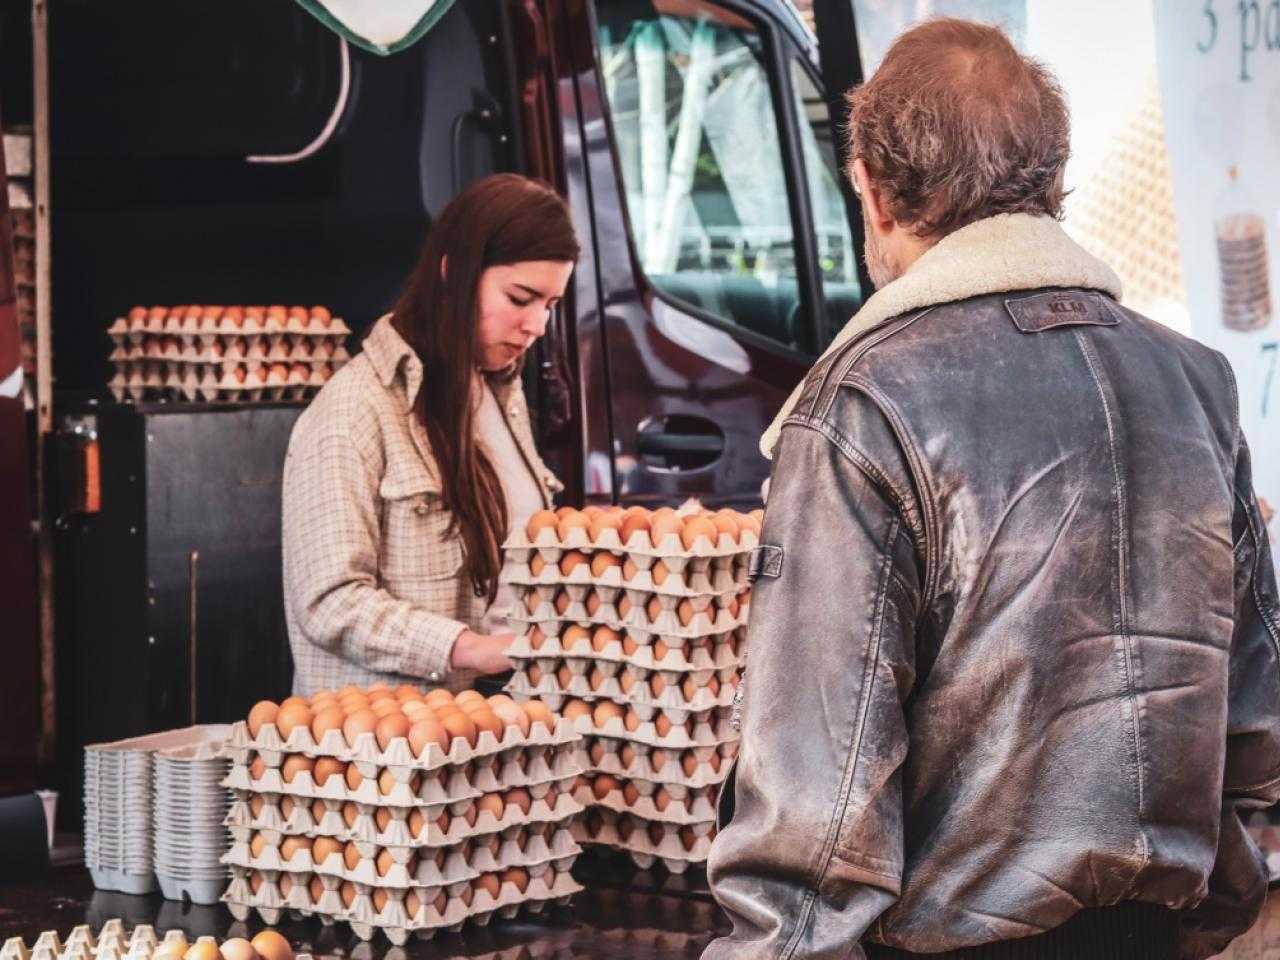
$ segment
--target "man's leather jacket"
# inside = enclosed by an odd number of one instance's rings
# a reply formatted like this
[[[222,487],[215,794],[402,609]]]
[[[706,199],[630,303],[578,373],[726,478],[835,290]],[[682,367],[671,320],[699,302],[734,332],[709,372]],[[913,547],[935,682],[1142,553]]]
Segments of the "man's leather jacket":
[[[1085,908],[1136,899],[1183,911],[1181,956],[1204,958],[1251,925],[1266,893],[1266,872],[1239,814],[1280,800],[1280,601],[1239,424],[1233,376],[1224,358],[1089,289],[1042,289],[984,296],[909,312],[858,336],[814,368],[782,432],[755,571],[740,757],[722,798],[722,825],[708,864],[714,891],[734,922],[733,934],[708,948],[706,960],[861,958],[861,937],[915,952],[934,952],[1044,932]]]

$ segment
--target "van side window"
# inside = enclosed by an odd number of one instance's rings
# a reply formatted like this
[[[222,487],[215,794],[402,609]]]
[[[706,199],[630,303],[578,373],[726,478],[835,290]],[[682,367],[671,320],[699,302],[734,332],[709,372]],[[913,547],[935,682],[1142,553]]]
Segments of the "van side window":
[[[825,309],[822,319],[826,322],[818,332],[820,348],[825,348],[862,304],[862,293],[857,274],[857,258],[840,183],[843,173],[837,169],[833,129],[825,97],[802,62],[794,57],[791,62],[792,86],[795,94],[806,179],[811,200],[812,214]]]
[[[598,5],[602,73],[622,172],[635,256],[660,295],[796,350],[804,340],[788,193],[763,39],[752,22],[725,8],[699,0],[683,0],[676,13],[659,13],[653,2],[606,3]]]

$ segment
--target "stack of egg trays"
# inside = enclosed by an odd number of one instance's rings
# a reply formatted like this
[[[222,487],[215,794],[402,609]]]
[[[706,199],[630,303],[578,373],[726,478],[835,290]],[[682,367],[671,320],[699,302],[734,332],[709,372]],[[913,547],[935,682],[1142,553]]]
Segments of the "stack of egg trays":
[[[382,751],[371,733],[361,734],[350,747],[339,730],[331,730],[317,743],[305,727],[296,728],[282,741],[274,724],[265,724],[252,739],[244,722],[234,725],[229,750],[235,762],[225,783],[237,797],[226,820],[235,841],[226,858],[234,877],[223,899],[239,920],[255,909],[267,923],[276,923],[282,911],[348,923],[363,940],[380,930],[397,946],[412,934],[427,939],[440,929],[456,930],[467,922],[486,924],[494,914],[508,919],[522,909],[537,914],[549,903],[563,903],[580,888],[568,873],[580,850],[568,825],[583,810],[572,790],[580,774],[580,736],[569,722],[558,719],[553,729],[535,722],[526,736],[517,726],[508,726],[501,739],[483,730],[474,746],[456,737],[447,753],[431,742],[420,756],[414,756],[406,738],[396,738]],[[280,768],[288,754],[333,758],[356,765],[364,780],[352,791],[343,777],[332,775],[319,787],[305,769],[285,783]],[[307,849],[296,850],[288,861],[282,859],[279,846],[287,836],[328,837],[355,844],[362,858],[352,870],[338,853],[316,864]],[[524,892],[511,883],[502,884],[496,897],[481,889],[467,902],[461,897],[479,875],[520,866],[531,876]],[[527,812],[509,803],[499,819],[488,809],[471,818],[478,797],[518,787],[527,791],[532,801]],[[406,915],[403,897],[413,888],[422,904],[414,917]],[[354,884],[358,895],[348,908],[337,890],[347,880]],[[248,842],[254,833],[264,833],[269,845],[255,857]],[[375,861],[381,850],[389,851],[394,865],[380,876]],[[407,817],[416,808],[425,822],[417,836],[411,835]],[[395,785],[385,794],[377,783],[379,770],[390,770]],[[388,807],[392,817],[382,830],[374,820],[377,807]],[[347,802],[356,803],[358,817],[349,826],[341,812]],[[379,912],[371,900],[377,887],[391,894]],[[279,797],[303,798],[285,817]],[[281,873],[296,875],[285,896],[280,893]],[[324,892],[313,901],[310,878],[318,875]],[[324,802],[325,812],[317,821],[312,809],[316,798]],[[269,799],[255,815],[252,800],[257,794]],[[436,823],[445,811],[451,815],[446,833]],[[254,891],[250,879],[255,872],[266,878]],[[443,911],[434,906],[442,890],[448,897]],[[250,769],[254,757],[264,761],[258,776]]]
[[[173,306],[131,309],[128,316],[118,318],[107,331],[114,345],[109,358],[116,370],[108,385],[117,400],[154,398],[214,402],[255,402],[265,400],[301,399],[317,391],[349,358],[345,343],[350,328],[323,308]]]
[[[187,942],[183,931],[177,929],[169,930],[162,940],[157,937],[153,927],[144,923],[135,926],[127,939],[122,919],[112,919],[105,922],[95,937],[89,925],[76,926],[71,932],[65,942],[61,941],[56,931],[46,931],[40,934],[34,946],[28,950],[22,938],[10,938],[0,948],[0,960],[149,960],[167,944]],[[214,937],[202,936],[195,941],[216,944]],[[310,955],[298,954],[296,960],[302,960]]]
[[[222,743],[205,742],[156,751],[153,761],[153,783],[154,868],[164,899],[206,905],[218,903],[229,872],[221,862],[229,847],[229,837],[224,821],[230,806],[230,793],[220,784],[229,771],[230,762],[222,750]]]
[[[548,527],[531,542],[522,530],[506,542],[503,580],[515,587],[518,599],[512,614],[519,635],[507,653],[517,667],[507,689],[517,699],[540,698],[553,710],[562,710],[568,697],[622,704],[642,722],[630,729],[615,715],[597,729],[594,716],[576,716],[574,728],[606,745],[599,763],[593,762],[584,743],[582,763],[587,772],[574,793],[592,812],[574,825],[578,841],[625,849],[642,869],[660,861],[674,873],[706,860],[714,827],[716,794],[736,750],[737,736],[727,719],[745,657],[745,627],[751,606],[746,563],[758,541],[754,531],[743,531],[736,540],[721,532],[716,542],[701,536],[688,550],[673,533],[655,548],[646,531],[637,531],[624,545],[615,529],[604,529],[593,543],[585,529],[572,528],[563,541]],[[678,762],[654,770],[652,751],[674,758],[691,749],[700,762],[691,777]],[[603,644],[585,642],[575,625],[590,633],[604,625],[622,637]],[[618,559],[593,571],[591,560],[602,550]],[[619,754],[629,742],[636,757],[625,768]],[[588,558],[566,569],[564,561],[574,551]],[[711,752],[723,758],[716,770],[709,761]],[[664,719],[665,736],[657,733],[658,718]],[[653,802],[661,790],[663,810]],[[655,578],[660,561],[665,573]]]

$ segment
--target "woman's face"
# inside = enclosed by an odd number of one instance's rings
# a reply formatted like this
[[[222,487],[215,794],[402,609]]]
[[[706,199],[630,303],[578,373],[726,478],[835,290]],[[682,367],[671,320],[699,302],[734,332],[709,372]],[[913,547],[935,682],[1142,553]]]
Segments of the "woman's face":
[[[545,332],[550,311],[562,298],[574,264],[570,262],[528,261],[486,268],[481,274],[477,289],[478,334],[481,367],[486,371],[497,371],[509,367]]]

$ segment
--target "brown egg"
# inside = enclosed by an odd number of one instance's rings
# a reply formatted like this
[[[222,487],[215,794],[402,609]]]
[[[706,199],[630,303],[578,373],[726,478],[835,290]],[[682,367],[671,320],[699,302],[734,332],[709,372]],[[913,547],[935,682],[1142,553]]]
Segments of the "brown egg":
[[[477,729],[477,736],[484,731],[491,733],[496,738],[500,740],[504,732],[505,724],[497,715],[486,706],[473,710],[469,715]]]
[[[325,891],[323,882],[318,875],[313,875],[308,887],[311,904],[314,905],[318,904],[323,896]]]
[[[468,689],[457,693],[455,697],[455,702],[459,708],[465,709],[468,704],[482,703],[486,702],[484,696],[474,689]]]
[[[602,763],[607,751],[607,748],[604,742],[600,740],[595,740],[590,746],[588,750],[588,755],[593,766],[598,766]]]
[[[390,850],[386,848],[382,848],[379,852],[376,858],[375,864],[378,875],[384,878],[396,864]]]
[[[222,943],[219,951],[225,960],[259,960],[257,952],[249,942],[242,938],[232,938]]]
[[[283,709],[292,706],[301,705],[305,706],[309,705],[308,700],[302,696],[293,695],[281,701],[280,708]]]
[[[632,708],[628,708],[623,720],[625,729],[629,732],[634,732],[638,729],[642,722],[638,713]]]
[[[275,930],[267,929],[257,934],[250,943],[254,949],[263,960],[293,960],[294,955],[291,947],[287,940]]]
[[[681,533],[682,543],[686,551],[692,551],[699,538],[706,538],[710,546],[714,548],[717,542],[719,532],[716,525],[712,520],[705,517],[691,517],[684,521],[684,525]]]
[[[591,633],[581,625],[573,624],[565,629],[561,637],[562,647],[567,651],[573,651],[581,645],[584,650],[591,646]]]
[[[690,826],[686,825],[679,829],[678,834],[682,845],[686,851],[692,851],[697,842],[697,837]]]
[[[663,675],[659,673],[655,673],[650,677],[649,686],[652,695],[655,699],[660,697],[667,686],[667,682]]]
[[[588,678],[589,687],[594,691],[598,691],[609,678],[608,676],[600,665],[596,665],[589,671]]]
[[[288,897],[294,885],[292,875],[287,873],[282,873],[278,880],[278,885],[280,893],[282,897]],[[213,951],[214,956],[217,960],[221,960],[221,956],[213,945],[209,944]],[[187,958],[191,958],[191,952],[189,949]]]
[[[445,732],[449,736],[451,745],[454,739],[461,737],[473,748],[476,744],[478,733],[475,723],[462,712],[442,717],[442,722]]]
[[[384,750],[388,749],[394,739],[407,737],[411,726],[409,720],[402,714],[397,712],[380,719],[375,728],[375,736],[380,747]]]
[[[677,615],[682,626],[688,627],[696,615],[692,602],[689,598],[682,599],[677,608]]]
[[[449,748],[449,736],[444,726],[433,717],[415,722],[409,729],[408,736],[411,751],[415,757],[423,757],[428,745],[432,743],[436,744],[442,752],[447,753]]]
[[[400,702],[391,697],[384,697],[372,703],[370,709],[380,720],[388,717],[402,714]]]
[[[711,754],[707,761],[714,772],[719,773],[722,765],[722,756],[717,752]]]
[[[274,702],[264,700],[255,704],[248,714],[247,726],[250,736],[256,738],[263,725],[276,722],[279,707]]]
[[[374,818],[376,828],[380,832],[384,832],[390,824],[392,820],[392,813],[390,808],[386,807],[379,807],[375,809]]]
[[[424,694],[419,688],[407,683],[399,686],[393,691],[393,695],[402,703],[411,700],[420,700]]]
[[[349,881],[344,881],[340,888],[340,897],[345,907],[350,908],[357,896],[357,890],[353,882]]]
[[[665,811],[672,801],[672,797],[665,787],[659,787],[653,796],[654,807],[660,812]]]
[[[371,904],[376,914],[381,914],[388,900],[388,891],[384,888],[374,888],[371,897]]]
[[[361,858],[359,851],[354,841],[349,841],[344,848],[343,854],[344,864],[348,870],[355,870],[359,865]]]
[[[323,786],[328,780],[330,776],[337,776],[341,778],[345,773],[346,765],[345,763],[332,757],[321,757],[316,759],[313,769],[313,780],[317,786]]]
[[[686,702],[692,702],[696,696],[699,688],[696,684],[692,675],[685,676],[681,684],[681,691]],[[712,679],[715,679],[713,675]]]
[[[575,698],[567,701],[562,708],[561,715],[567,720],[572,721],[581,716],[591,716],[593,711],[591,706],[586,702],[580,699]]]
[[[563,616],[568,609],[572,602],[568,593],[562,589],[556,595],[554,604],[557,615]]]
[[[677,651],[678,656],[687,657],[686,647],[680,638],[661,638],[654,641],[653,646],[653,657],[656,662],[662,662],[673,651]]]
[[[536,578],[540,576],[547,565],[547,561],[543,558],[541,554],[534,554],[529,561],[529,566],[530,574]]]
[[[250,843],[250,848],[251,856],[256,859],[261,856],[268,845],[266,835],[260,832],[256,832],[251,836]]]
[[[556,672],[557,681],[561,690],[565,690],[569,688],[573,678],[573,674],[567,664],[563,664]]]
[[[682,533],[684,522],[681,518],[673,512],[664,513],[656,510],[650,522],[650,539],[652,546],[656,549],[661,547],[666,537],[673,535],[679,539]]]
[[[405,911],[407,916],[411,921],[417,918],[418,913],[422,906],[422,901],[414,890],[411,889],[406,895],[403,902]],[[441,891],[442,895],[445,891]]]
[[[286,821],[291,817],[297,804],[294,797],[290,796],[283,796],[280,801],[281,815]]]
[[[699,763],[695,754],[691,751],[685,751],[681,757],[681,766],[685,776],[691,778],[695,776]]]
[[[736,543],[738,539],[740,527],[737,512],[729,509],[722,509],[713,514],[711,518],[718,534],[726,534]]]
[[[513,788],[506,791],[504,799],[507,806],[513,805],[520,809],[523,814],[528,814],[532,805],[532,798],[528,790],[521,788]]]
[[[648,535],[651,531],[651,522],[649,516],[638,514],[633,514],[624,518],[620,527],[620,537],[623,544],[629,544],[636,533],[642,532]]]
[[[361,709],[347,716],[342,727],[345,740],[349,746],[354,747],[357,739],[360,735],[374,732],[379,720],[378,716],[369,709]]]
[[[660,586],[665,584],[670,576],[674,581],[680,579],[672,574],[670,570],[664,561],[658,560],[652,568],[651,574],[654,584]]]
[[[323,864],[331,856],[336,853],[342,854],[343,846],[339,841],[330,837],[316,837],[312,846],[312,856],[314,863],[318,866]]]
[[[345,823],[348,828],[353,827],[359,815],[358,805],[353,801],[346,801],[342,807],[342,816]]]
[[[589,518],[588,531],[589,538],[592,543],[598,542],[603,532],[607,529],[618,530],[620,538],[623,521],[622,511],[612,510],[607,510],[596,513]]]
[[[569,508],[560,508],[557,526],[557,537],[562,542],[568,539],[570,532],[575,529],[581,529],[589,532],[590,520],[586,515],[579,511]]]
[[[659,597],[655,595],[650,597],[646,605],[646,615],[650,623],[656,623],[662,612],[662,606]]]
[[[505,802],[503,796],[499,793],[488,793],[479,798],[476,802],[477,817],[487,811],[500,821],[505,811]]]
[[[530,663],[525,668],[525,673],[531,686],[536,687],[541,684],[544,674],[542,669],[537,663]]]
[[[532,699],[521,705],[531,721],[531,725],[542,723],[549,732],[554,727],[554,717],[549,708],[540,700]]]
[[[531,649],[538,650],[546,643],[547,637],[537,625],[531,627],[527,635],[528,642]]]
[[[660,772],[665,765],[667,757],[667,750],[657,749],[650,754],[650,763],[655,772]]]
[[[312,842],[309,838],[301,836],[286,836],[280,846],[280,855],[282,860],[286,862],[290,861],[299,850],[310,850],[312,846]]]
[[[498,873],[483,873],[473,881],[474,890],[477,894],[482,891],[487,892],[489,896],[496,899],[500,892],[501,885]]]
[[[549,510],[540,510],[533,514],[527,523],[526,534],[529,541],[536,541],[541,530],[546,529],[556,530],[558,519],[555,513]]]
[[[617,607],[618,613],[621,618],[625,619],[631,611],[633,605],[629,596],[623,595],[618,602]]]
[[[416,700],[411,700],[404,703],[403,708],[404,715],[410,720],[411,724],[427,718],[435,719],[434,711],[423,702]]]
[[[559,568],[562,575],[568,577],[575,569],[581,565],[589,566],[589,562],[585,554],[579,551],[574,550],[570,550],[563,555],[560,561]]]
[[[418,839],[422,837],[426,824],[425,817],[419,808],[412,808],[406,821],[411,837]]]
[[[527,889],[530,880],[528,872],[525,868],[516,866],[508,868],[499,875],[500,884],[510,883],[514,884],[519,892],[523,894]]]
[[[254,794],[248,799],[251,816],[255,819],[259,818],[265,805],[265,799],[263,795],[259,794]]]
[[[599,594],[593,589],[588,592],[585,599],[584,604],[588,617],[595,617],[597,614],[603,602]]]
[[[651,843],[656,846],[661,844],[665,836],[666,831],[663,824],[655,821],[649,824],[647,832]]]
[[[632,656],[636,654],[639,648],[638,642],[628,633],[623,635],[622,640],[622,645],[623,653],[628,656]]]
[[[622,706],[610,700],[601,700],[596,703],[593,713],[593,722],[596,727],[602,728],[612,719],[622,719],[624,715],[624,710]]]
[[[529,590],[525,596],[524,601],[527,612],[532,615],[537,611],[541,604],[542,600],[538,593],[533,590]]]
[[[379,792],[384,796],[390,796],[395,789],[397,781],[389,768],[385,768],[379,773],[378,782]],[[407,786],[412,793],[417,794],[421,782],[419,773],[413,772],[410,776]]]
[[[455,701],[452,692],[444,688],[435,688],[427,693],[424,698],[426,703],[434,710],[438,710],[442,707],[448,705],[454,705]]]
[[[595,776],[592,787],[594,796],[598,800],[604,800],[612,791],[621,789],[621,783],[615,778],[609,775],[603,774]]]
[[[621,643],[622,639],[622,635],[617,631],[607,626],[596,626],[591,638],[591,643],[592,649],[596,652],[602,652],[615,643]]]
[[[672,730],[674,725],[670,718],[664,713],[658,713],[654,719],[655,731],[659,737],[666,737]]]
[[[383,695],[391,695],[392,689],[389,684],[383,682],[379,682],[364,688],[364,691],[371,701],[378,699]]]
[[[619,837],[623,843],[628,842],[635,828],[636,823],[634,818],[624,814],[618,821],[616,827]]]
[[[606,551],[602,551],[596,553],[591,559],[590,563],[592,575],[598,578],[606,576],[607,572],[611,569],[617,568],[621,565],[620,558]]]
[[[527,736],[530,729],[530,721],[528,716],[522,708],[510,698],[504,695],[496,695],[489,698],[489,703],[492,709],[505,726],[517,726],[520,730],[522,736]]]
[[[367,698],[362,695],[355,695],[353,696],[345,696],[339,700],[339,706],[348,715],[369,710],[369,704]]]
[[[285,757],[281,770],[282,779],[287,783],[292,783],[296,776],[304,771],[311,772],[314,768],[314,760],[301,754],[290,754]]]
[[[624,770],[631,768],[637,757],[637,752],[633,744],[625,741],[619,752],[619,760]]]
[[[277,713],[275,722],[281,737],[287,739],[294,729],[298,727],[309,727],[313,718],[311,708],[304,703],[291,703],[286,706],[282,705]]]
[[[345,781],[349,790],[354,791],[358,790],[365,778],[358,768],[355,762],[350,762],[347,766],[345,774]]]

